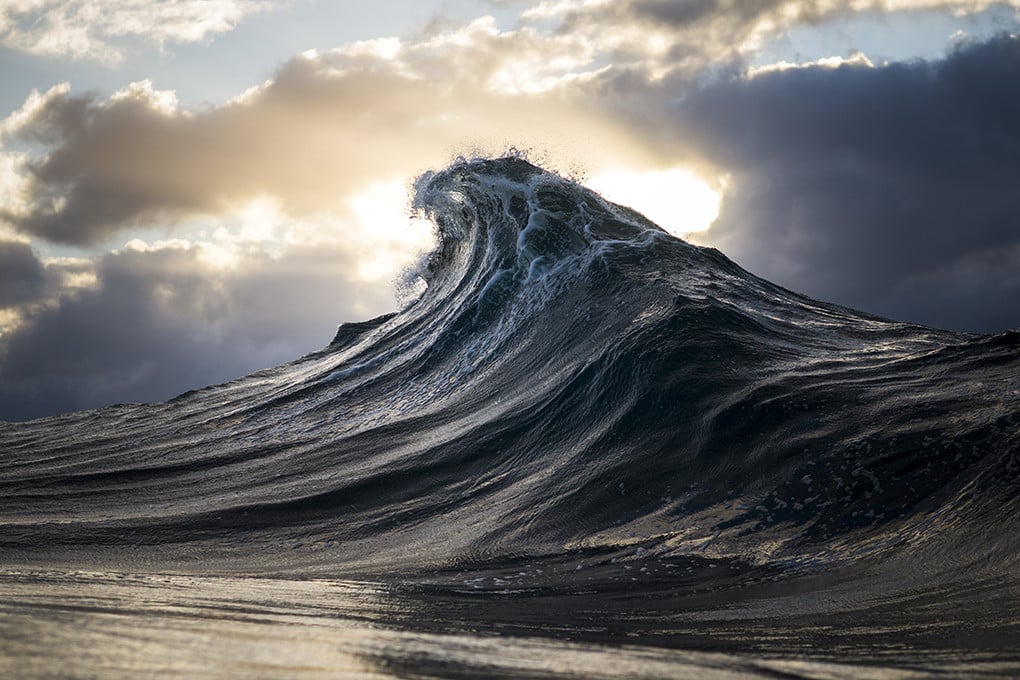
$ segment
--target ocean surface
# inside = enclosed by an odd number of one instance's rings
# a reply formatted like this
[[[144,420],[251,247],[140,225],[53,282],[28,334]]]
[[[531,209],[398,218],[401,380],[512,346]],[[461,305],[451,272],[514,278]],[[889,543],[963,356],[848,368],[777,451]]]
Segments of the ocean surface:
[[[0,423],[0,677],[803,678],[1020,677],[1020,332],[978,337],[889,321],[804,297],[747,273],[719,252],[679,241],[636,213],[518,158],[462,161],[418,179],[414,205],[437,225],[439,246],[416,270],[420,295],[396,314],[341,326],[329,347],[294,362],[156,404],[131,404],[22,423]]]

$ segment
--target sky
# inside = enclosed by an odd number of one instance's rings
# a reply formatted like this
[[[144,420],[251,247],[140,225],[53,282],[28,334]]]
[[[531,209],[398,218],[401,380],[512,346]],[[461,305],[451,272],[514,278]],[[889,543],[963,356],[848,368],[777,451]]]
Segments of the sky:
[[[0,0],[0,420],[18,420],[123,402],[154,401],[291,360],[327,345],[340,322],[366,319],[398,308],[407,298],[404,272],[435,245],[431,227],[407,212],[409,186],[417,175],[462,155],[500,154],[511,148],[644,213],[676,235],[720,249],[746,269],[801,293],[894,319],[959,331],[995,333],[1020,324],[1020,0],[377,0],[371,4],[318,0]]]

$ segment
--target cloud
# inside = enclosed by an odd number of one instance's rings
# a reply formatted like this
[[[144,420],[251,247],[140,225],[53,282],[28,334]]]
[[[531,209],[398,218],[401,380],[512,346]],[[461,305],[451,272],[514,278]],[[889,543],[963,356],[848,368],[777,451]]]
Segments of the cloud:
[[[162,48],[168,42],[186,43],[200,41],[211,35],[230,31],[245,15],[266,9],[271,3],[259,0],[6,0],[0,8],[0,42],[3,46],[32,54],[92,60],[116,65],[123,60],[126,44],[133,40],[142,40],[153,43]]]
[[[277,257],[255,252],[240,256],[232,268],[211,267],[203,246],[180,241],[147,246],[140,243],[103,257],[94,264],[95,283],[35,312],[4,339],[0,360],[0,418],[21,419],[120,402],[158,400],[290,360],[327,345],[339,321],[369,318],[394,308],[389,288],[357,278],[357,259],[349,250],[320,246],[293,246]],[[37,285],[40,266],[21,249],[12,248],[13,258],[0,249],[0,267],[12,258],[25,270],[19,277],[3,266],[4,291],[19,290],[6,286],[7,279]]]
[[[19,162],[22,206],[0,214],[16,231],[60,243],[90,246],[137,225],[166,225],[197,215],[218,215],[260,196],[275,196],[284,212],[295,217],[342,210],[348,198],[376,180],[399,176],[409,179],[426,167],[444,164],[456,154],[483,148],[495,150],[513,143],[560,150],[583,159],[634,156],[634,147],[601,115],[555,94],[540,98],[505,93],[499,84],[512,54],[530,51],[531,35],[502,35],[483,26],[470,27],[460,50],[448,36],[383,55],[363,43],[325,55],[305,54],[286,63],[270,81],[223,106],[197,111],[179,110],[169,93],[159,92],[148,83],[137,83],[107,99],[59,87],[33,97],[4,123],[5,136],[35,148]],[[586,142],[591,138],[601,139],[597,149]]]
[[[226,105],[194,111],[180,109],[172,92],[161,91],[145,80],[109,97],[73,93],[66,84],[33,96],[2,124],[3,138],[32,146],[34,152],[15,156],[7,142],[2,167],[18,180],[17,200],[5,203],[0,218],[20,233],[67,245],[92,246],[138,226],[168,226],[200,215],[219,216],[263,195],[278,198],[283,212],[298,217],[342,211],[349,197],[380,178],[408,178],[461,152],[496,151],[511,145],[539,148],[572,166],[635,165],[666,170],[685,158],[689,143],[674,133],[673,108],[701,79],[702,71],[763,28],[808,21],[856,8],[861,2],[844,1],[727,3],[723,2],[666,3],[630,0],[623,2],[538,4],[518,30],[500,31],[490,17],[455,27],[439,24],[408,40],[392,38],[355,43],[325,54],[302,54],[283,65],[273,78]],[[891,1],[885,5],[906,8],[941,6],[974,10],[987,2]],[[560,22],[552,33],[537,24],[543,16]]]
[[[0,241],[0,309],[13,307],[37,299],[42,292],[46,281],[46,275],[42,263],[36,258],[29,244],[15,241]]]
[[[952,11],[961,15],[978,13],[993,7],[1020,7],[1018,0],[699,0],[566,0],[537,3],[523,14],[524,18],[536,25],[553,24],[558,35],[584,36],[587,43],[616,62],[635,65],[657,77],[682,72],[690,78],[702,77],[706,71],[722,72],[737,67],[770,39],[779,36],[795,26],[820,24],[853,14],[937,10]]]
[[[864,64],[793,69],[728,80],[691,93],[677,112],[678,128],[706,160],[730,175],[719,218],[704,238],[758,274],[814,296],[896,318],[951,328],[990,331],[1020,325],[1020,198],[1020,92],[1009,84],[1020,82],[1020,39],[1006,36],[981,44],[963,46],[940,61],[895,64],[874,68]]]

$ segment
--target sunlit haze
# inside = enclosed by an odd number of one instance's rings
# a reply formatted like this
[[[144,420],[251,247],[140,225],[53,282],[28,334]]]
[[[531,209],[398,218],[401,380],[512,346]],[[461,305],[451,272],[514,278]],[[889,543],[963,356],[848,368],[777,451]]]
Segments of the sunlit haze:
[[[608,199],[635,209],[669,232],[679,237],[707,230],[718,215],[722,189],[715,190],[689,172],[679,168],[646,171],[617,169],[603,170],[585,183]]]

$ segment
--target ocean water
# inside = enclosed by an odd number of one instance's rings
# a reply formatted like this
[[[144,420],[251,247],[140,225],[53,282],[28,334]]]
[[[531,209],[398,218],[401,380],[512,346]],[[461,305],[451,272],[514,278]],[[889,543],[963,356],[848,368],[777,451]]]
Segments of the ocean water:
[[[316,677],[839,678],[1020,677],[1020,332],[977,337],[889,321],[804,297],[745,272],[721,253],[676,240],[640,215],[517,158],[461,161],[418,179],[415,205],[436,223],[440,246],[419,266],[424,292],[399,313],[340,327],[329,347],[291,363],[157,404],[126,405],[0,427],[0,675],[7,677]]]

